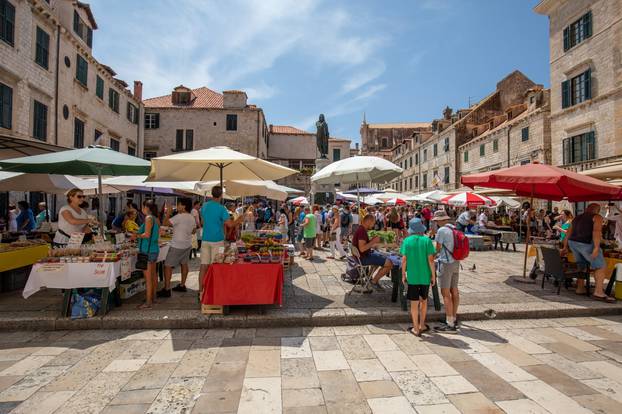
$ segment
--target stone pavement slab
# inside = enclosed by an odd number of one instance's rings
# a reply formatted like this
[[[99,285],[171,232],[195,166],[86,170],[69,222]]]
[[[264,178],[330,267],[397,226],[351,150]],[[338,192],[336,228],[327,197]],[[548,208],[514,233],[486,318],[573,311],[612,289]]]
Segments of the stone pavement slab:
[[[441,413],[617,413],[622,402],[622,363],[600,351],[607,350],[614,355],[622,343],[615,335],[622,331],[622,317],[463,322],[463,328],[453,335],[432,333],[421,338],[401,333],[402,325],[380,324],[344,328],[337,326],[320,329],[235,330],[69,331],[57,333],[47,349],[43,339],[47,333],[0,332],[0,344],[6,355],[19,356],[2,362],[2,372],[24,375],[0,375],[0,412],[31,413],[237,413]],[[535,330],[542,341],[509,341],[525,332]],[[568,359],[568,346],[579,360],[596,355],[600,360],[579,362]],[[69,365],[55,365],[56,359],[73,351],[81,351],[65,359]],[[63,351],[57,349],[65,336]],[[145,343],[145,350],[139,350],[138,343]],[[537,347],[550,347],[545,354]],[[564,344],[559,349],[551,344]]]

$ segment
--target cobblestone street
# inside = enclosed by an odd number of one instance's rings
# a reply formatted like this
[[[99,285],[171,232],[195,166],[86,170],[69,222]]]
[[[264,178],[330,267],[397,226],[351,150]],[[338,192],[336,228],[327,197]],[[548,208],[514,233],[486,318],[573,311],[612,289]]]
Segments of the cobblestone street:
[[[465,322],[458,334],[429,334],[419,338],[405,332],[405,324],[303,328],[299,327],[225,330],[117,330],[34,332],[20,331],[0,334],[0,413],[229,413],[495,413],[618,413],[622,402],[622,317],[615,317]]]

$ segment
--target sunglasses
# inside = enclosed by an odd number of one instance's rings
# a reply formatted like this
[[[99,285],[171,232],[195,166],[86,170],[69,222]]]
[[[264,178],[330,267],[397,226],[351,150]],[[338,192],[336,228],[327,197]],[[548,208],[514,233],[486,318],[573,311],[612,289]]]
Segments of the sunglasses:
[[[76,195],[75,197],[82,199],[83,199],[87,196],[81,195]]]

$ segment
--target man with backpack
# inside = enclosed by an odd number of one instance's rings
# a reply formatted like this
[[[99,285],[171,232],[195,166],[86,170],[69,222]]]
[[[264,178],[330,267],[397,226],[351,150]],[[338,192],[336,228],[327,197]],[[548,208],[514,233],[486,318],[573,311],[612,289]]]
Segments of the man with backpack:
[[[457,314],[459,303],[459,296],[458,285],[459,279],[460,261],[466,258],[469,253],[469,244],[468,239],[463,232],[457,230],[453,225],[449,223],[450,218],[444,210],[437,210],[432,219],[439,226],[435,238],[437,244],[436,248],[438,253],[437,261],[438,269],[438,281],[443,299],[446,315],[446,322],[445,324],[435,328],[435,330],[443,332],[456,332],[457,328]]]
[[[352,224],[352,217],[349,206],[345,205],[340,215],[341,237],[347,241],[350,233],[350,229]]]

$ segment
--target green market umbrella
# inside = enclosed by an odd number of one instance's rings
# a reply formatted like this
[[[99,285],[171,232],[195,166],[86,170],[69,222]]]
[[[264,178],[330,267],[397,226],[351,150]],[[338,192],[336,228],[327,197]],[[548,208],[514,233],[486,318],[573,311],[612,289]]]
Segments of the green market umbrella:
[[[115,151],[107,147],[97,146],[90,146],[86,148],[70,150],[46,154],[2,160],[0,162],[1,171],[41,174],[56,174],[86,176],[98,176],[98,199],[102,196],[102,176],[137,175],[148,175],[151,165],[149,161]],[[102,219],[102,203],[100,199],[98,214]]]

